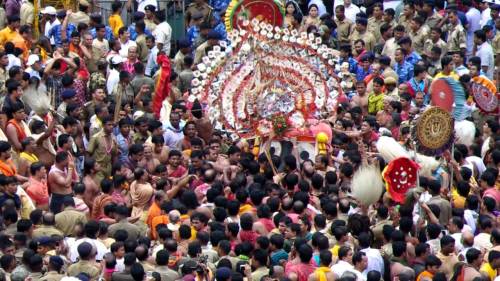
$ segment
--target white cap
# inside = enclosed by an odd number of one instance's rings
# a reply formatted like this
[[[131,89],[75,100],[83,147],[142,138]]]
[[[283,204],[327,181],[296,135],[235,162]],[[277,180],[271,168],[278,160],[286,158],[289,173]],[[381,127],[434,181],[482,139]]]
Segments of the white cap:
[[[110,58],[111,65],[112,64],[117,64],[122,63],[126,61],[126,59],[119,55],[116,55]]]
[[[52,6],[48,6],[41,10],[41,12],[42,14],[53,15],[55,16],[57,14],[57,10]]]
[[[31,66],[35,63],[39,61],[40,61],[40,59],[38,55],[34,54],[33,54],[28,57],[27,66]]]

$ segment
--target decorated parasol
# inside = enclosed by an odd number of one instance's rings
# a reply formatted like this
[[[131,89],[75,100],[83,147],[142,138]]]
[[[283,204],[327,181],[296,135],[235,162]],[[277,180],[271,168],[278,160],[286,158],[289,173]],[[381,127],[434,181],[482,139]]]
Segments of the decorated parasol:
[[[405,157],[402,157],[391,160],[382,173],[382,175],[386,183],[386,190],[390,195],[393,200],[399,203],[404,203],[405,195],[409,189],[415,187],[417,182],[418,176],[419,165],[415,162]]]
[[[238,135],[244,138],[259,136],[264,137],[272,135],[279,139],[294,137],[299,140],[303,136],[308,137],[313,143],[318,132],[313,129],[322,113],[330,112],[336,107],[336,98],[341,90],[337,81],[333,76],[337,53],[322,43],[320,38],[312,34],[300,33],[281,28],[254,18],[251,22],[247,20],[243,21],[240,30],[233,29],[228,35],[231,43],[221,42],[220,46],[215,46],[202,60],[194,74],[192,93],[201,101],[215,127]],[[331,130],[325,133],[330,137]]]
[[[486,114],[497,114],[499,106],[499,94],[493,82],[485,77],[479,76],[473,78],[471,84],[471,89],[472,95],[476,104],[481,111]]]
[[[465,104],[466,102],[465,92],[464,89],[460,83],[454,79],[450,78],[440,78],[433,81],[430,87],[431,103],[432,105],[437,106],[451,113],[456,121],[460,121],[465,119],[467,115]]]
[[[261,0],[232,0],[229,4],[225,16],[225,23],[227,31],[230,31],[242,25],[243,21],[247,20],[251,20],[255,18],[266,23],[276,26],[282,26],[284,21],[285,12],[285,8],[280,0],[269,0],[265,1]]]
[[[449,148],[453,142],[454,134],[454,122],[450,113],[443,109],[437,106],[432,106],[423,112],[417,121],[416,126],[414,127],[412,132],[417,144],[417,151],[425,155],[433,156],[441,154],[445,150]]]

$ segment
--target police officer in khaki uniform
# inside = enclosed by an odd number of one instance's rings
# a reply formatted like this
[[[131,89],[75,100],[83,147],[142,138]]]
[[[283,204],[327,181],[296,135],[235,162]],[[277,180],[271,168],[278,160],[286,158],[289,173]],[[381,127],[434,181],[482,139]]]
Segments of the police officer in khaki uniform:
[[[74,277],[83,272],[89,275],[92,280],[97,280],[100,274],[100,269],[97,265],[93,260],[96,255],[96,251],[91,244],[87,242],[83,242],[77,248],[79,256],[79,261],[69,266],[67,270],[67,274]]]
[[[50,237],[54,235],[63,236],[64,238],[64,233],[59,230],[55,227],[55,217],[53,213],[48,212],[43,215],[42,220],[42,225],[34,230],[32,235],[33,239],[42,237],[47,236],[45,237]]]
[[[410,29],[408,32],[408,34],[412,41],[413,46],[416,52],[420,53],[418,54],[423,54],[425,41],[428,36],[429,31],[427,26],[423,25],[425,21],[420,17],[418,16],[413,18],[411,22]]]
[[[155,21],[155,15],[156,7],[153,5],[147,5],[145,8],[145,16],[144,21],[146,25],[146,29],[147,29],[153,33],[157,25]]]
[[[87,222],[87,218],[85,214],[75,209],[75,203],[73,197],[65,197],[63,201],[64,210],[55,216],[55,225],[59,230],[63,231],[66,236],[70,236],[73,232],[74,227],[79,223],[84,224]]]
[[[465,51],[466,49],[466,34],[464,29],[459,20],[457,12],[452,10],[448,12],[448,16],[449,24],[443,29],[448,32],[448,52]]]
[[[422,10],[426,13],[427,13],[427,18],[425,22],[425,26],[426,25],[430,28],[436,27],[440,23],[443,18],[442,16],[434,11],[435,5],[435,1],[433,0],[426,0],[424,3]]]
[[[337,26],[337,37],[340,45],[341,44],[347,44],[351,43],[349,38],[354,28],[354,23],[350,20],[345,17],[345,7],[342,5],[340,5],[335,8],[335,17],[334,21]]]
[[[64,265],[64,262],[62,258],[58,256],[51,256],[49,259],[48,267],[48,271],[43,277],[38,280],[41,281],[58,281],[62,279],[65,275],[64,275],[60,273]]]
[[[374,48],[376,44],[376,40],[373,34],[367,31],[367,24],[368,22],[366,18],[357,18],[355,27],[350,37],[351,41],[351,45],[354,45],[355,41],[359,39],[363,40],[365,44],[365,49],[368,51],[373,51]]]
[[[403,12],[400,16],[397,23],[405,27],[405,31],[408,31],[410,28],[411,20],[414,18],[415,14],[415,8],[413,3],[405,3],[403,10]]]
[[[204,22],[209,22],[210,18],[212,15],[213,8],[204,1],[206,0],[194,0],[194,2],[190,4],[187,8],[185,18],[185,24],[186,28],[191,26],[193,24],[192,19],[192,14],[193,16],[196,12],[200,12],[203,16],[204,20]]]
[[[376,221],[377,221],[371,228],[372,231],[374,235],[374,238],[376,245],[382,245],[383,243],[383,229],[385,225],[392,225],[392,221],[390,219],[387,207],[383,206],[380,206],[377,210]]]
[[[79,11],[75,13],[68,14],[68,22],[73,24],[77,27],[79,23],[84,23],[88,25],[90,21],[90,18],[88,14],[88,10],[90,6],[89,2],[86,0],[79,0]]]
[[[373,16],[368,19],[368,23],[367,28],[368,32],[372,33],[375,37],[377,43],[379,41],[381,37],[380,28],[384,22],[383,17],[383,9],[382,5],[383,4],[377,3],[373,6]]]

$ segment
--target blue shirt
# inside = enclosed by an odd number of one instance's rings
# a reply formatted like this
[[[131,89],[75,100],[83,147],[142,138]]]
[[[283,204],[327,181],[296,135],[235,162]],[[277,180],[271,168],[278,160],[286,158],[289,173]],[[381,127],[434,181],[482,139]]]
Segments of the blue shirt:
[[[135,23],[133,23],[128,27],[128,31],[130,34],[130,40],[131,40],[135,41],[138,35],[135,29]],[[152,35],[151,31],[149,31],[146,27],[144,31],[144,32],[146,36],[148,36]]]
[[[493,19],[489,19],[486,24],[487,25],[491,26],[492,27],[493,35],[494,36],[496,36],[496,30],[497,32],[495,22]]]
[[[218,14],[222,11],[224,11],[227,7],[230,1],[228,0],[210,0],[209,3],[211,7],[213,7],[214,12]]]
[[[358,64],[356,60],[354,58],[350,57],[349,56],[347,60],[342,59],[344,58],[339,58],[339,65],[342,65],[342,63],[347,62],[348,62],[349,66],[349,72],[352,73],[357,73],[357,68]]]
[[[221,22],[215,26],[214,29],[214,30],[218,32],[221,37],[221,40],[223,40],[227,41],[227,35],[226,28],[224,24],[224,23]]]
[[[126,161],[128,159],[129,147],[129,142],[121,133],[119,134],[118,134],[116,138],[118,146],[120,152],[119,159],[122,163]]]
[[[402,61],[404,62],[401,64],[397,63],[396,62],[394,70],[398,75],[398,80],[399,84],[404,83],[410,80],[413,76],[413,65],[406,61]]]
[[[363,81],[366,76],[372,72],[371,66],[368,70],[364,70],[363,67],[362,67],[358,65],[357,67],[356,74],[356,80],[359,81]]]
[[[199,36],[199,27],[195,25],[194,25],[190,27],[189,27],[187,31],[187,38],[192,46],[194,42]]]
[[[418,61],[422,60],[422,57],[416,52],[414,51],[408,55],[405,59],[407,62],[413,65],[415,65]]]
[[[109,41],[113,39],[113,34],[112,30],[109,26],[105,26],[105,34],[104,38]],[[96,30],[97,29],[93,28],[89,31],[90,33],[94,39],[97,37],[96,34]]]
[[[52,37],[54,38],[55,45],[57,46],[61,46],[62,42],[62,24],[60,24],[55,26],[50,29],[49,34],[49,38]],[[76,26],[70,23],[68,23],[66,30],[66,37],[69,39],[71,36],[72,32],[77,31],[77,30]]]

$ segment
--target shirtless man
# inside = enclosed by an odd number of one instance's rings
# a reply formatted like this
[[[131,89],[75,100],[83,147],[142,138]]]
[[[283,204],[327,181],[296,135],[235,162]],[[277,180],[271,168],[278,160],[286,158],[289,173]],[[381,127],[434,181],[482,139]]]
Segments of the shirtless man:
[[[157,166],[160,165],[160,161],[154,157],[152,145],[145,145],[144,148],[144,159],[146,163],[146,167],[145,167],[148,172],[148,173],[153,174]],[[162,136],[159,137],[163,138]]]
[[[163,136],[152,136],[151,140],[153,145],[153,157],[158,160],[161,164],[167,164],[168,160],[168,156],[169,150],[167,146],[165,146],[165,142]]]
[[[84,164],[84,175],[83,182],[85,186],[85,190],[84,194],[83,199],[86,205],[92,210],[93,202],[96,196],[98,196],[100,192],[100,183],[97,178],[97,174],[100,170],[100,166],[94,159],[90,158],[86,158]]]
[[[364,81],[357,81],[356,84],[356,95],[353,96],[351,102],[351,106],[356,107],[354,106],[359,106],[362,110],[364,116],[368,114],[368,95],[366,95],[366,91],[367,89],[366,85]]]
[[[56,154],[55,160],[55,164],[51,168],[48,175],[48,184],[51,192],[50,211],[56,214],[62,211],[63,200],[67,196],[72,198],[72,173],[74,169],[74,163],[69,161],[68,152],[62,151]]]
[[[481,273],[479,271],[480,268],[483,260],[483,253],[479,250],[475,248],[470,248],[466,253],[466,258],[467,264],[464,265],[463,274],[463,281],[471,281],[475,279],[477,277],[481,277]]]

